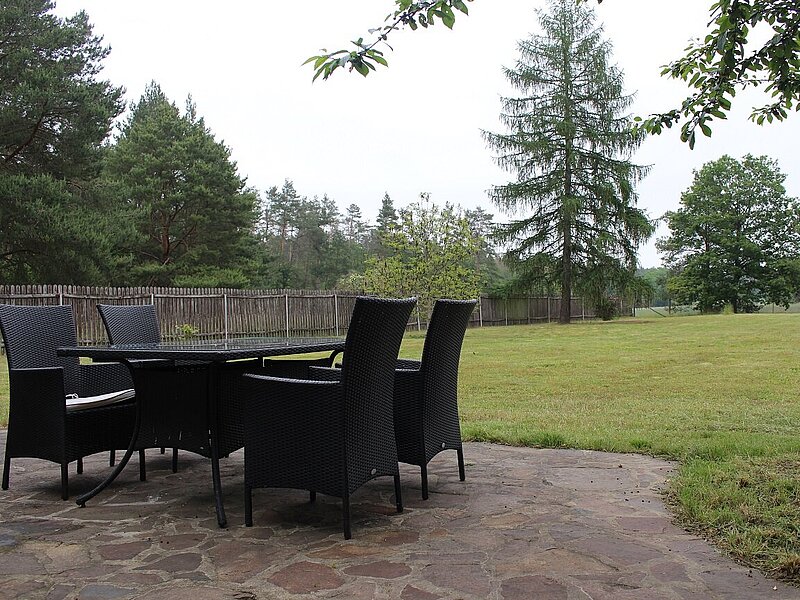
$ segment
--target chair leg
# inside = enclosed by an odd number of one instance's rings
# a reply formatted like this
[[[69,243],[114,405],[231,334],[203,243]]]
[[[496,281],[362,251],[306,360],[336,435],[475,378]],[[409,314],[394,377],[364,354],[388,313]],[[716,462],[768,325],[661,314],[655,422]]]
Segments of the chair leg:
[[[146,481],[146,476],[145,453],[145,449],[140,449],[139,452],[139,467],[140,481]]]
[[[349,494],[346,494],[342,499],[343,523],[343,527],[344,539],[349,540],[352,536],[351,531],[351,527]]]
[[[428,487],[427,468],[426,464],[420,467],[421,473],[421,477],[422,497],[424,500],[428,500]]]
[[[177,473],[178,469],[178,450],[177,448],[173,448],[172,459],[172,471],[173,473]]]
[[[76,470],[77,474],[82,474],[83,472],[83,459],[78,457],[77,462],[77,466]]]
[[[165,447],[161,447],[160,450],[160,452],[162,455],[165,454]]]
[[[6,454],[4,463],[4,467],[2,479],[2,489],[7,490],[9,486],[9,482],[10,464],[11,458],[8,452],[8,448],[6,448]]]
[[[68,500],[68,463],[64,462],[61,465],[61,492],[62,500]]]
[[[394,483],[396,499],[396,505],[398,513],[402,513],[404,509],[403,508],[402,495],[401,491],[400,478],[399,472],[394,475]]]
[[[460,481],[465,481],[465,469],[463,451],[461,448],[457,448],[457,452],[459,471],[459,475]]]
[[[116,459],[116,455],[114,450],[111,450],[109,456],[109,466],[112,467],[115,465]]]
[[[244,510],[245,508],[245,525],[250,528],[253,524],[252,515],[252,489],[250,485],[245,485]]]
[[[316,500],[316,492],[314,491],[310,491],[309,495],[310,497],[310,503],[314,503]]]

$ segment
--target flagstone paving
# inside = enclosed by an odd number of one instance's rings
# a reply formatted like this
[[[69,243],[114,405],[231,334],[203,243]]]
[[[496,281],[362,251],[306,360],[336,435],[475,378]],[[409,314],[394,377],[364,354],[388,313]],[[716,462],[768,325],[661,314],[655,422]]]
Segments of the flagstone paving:
[[[235,600],[306,598],[431,600],[438,599],[556,600],[800,599],[800,591],[733,563],[702,540],[674,526],[658,494],[675,465],[645,456],[569,450],[521,449],[488,444],[466,444],[467,481],[458,481],[455,453],[442,453],[430,465],[430,499],[421,500],[417,469],[402,466],[405,512],[395,513],[391,478],[375,480],[356,492],[353,499],[353,540],[342,539],[339,500],[321,496],[312,505],[303,491],[255,490],[253,528],[243,526],[242,452],[221,461],[229,528],[216,527],[208,461],[181,451],[179,473],[169,471],[169,456],[148,451],[148,482],[139,482],[137,466],[133,463],[111,487],[84,508],[60,499],[58,465],[23,458],[12,461],[10,489],[0,493],[0,598],[62,599]],[[108,470],[106,454],[87,458],[83,475],[71,474],[71,496],[90,488]]]

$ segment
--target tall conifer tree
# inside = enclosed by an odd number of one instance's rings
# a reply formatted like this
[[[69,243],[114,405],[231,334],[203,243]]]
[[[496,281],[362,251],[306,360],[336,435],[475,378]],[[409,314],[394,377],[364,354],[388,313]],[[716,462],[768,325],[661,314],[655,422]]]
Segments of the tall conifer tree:
[[[548,11],[537,11],[543,33],[518,43],[520,57],[515,67],[504,70],[508,79],[519,92],[517,97],[502,98],[502,121],[509,133],[483,133],[488,144],[497,153],[496,160],[501,167],[516,175],[516,180],[490,190],[490,198],[513,219],[498,230],[498,240],[508,247],[507,257],[521,281],[561,288],[560,322],[569,323],[572,290],[588,293],[596,303],[602,303],[608,290],[633,278],[637,246],[651,236],[654,228],[643,211],[636,208],[635,184],[647,171],[628,160],[643,139],[631,130],[632,119],[626,112],[633,99],[623,91],[623,73],[611,63],[611,47],[590,9],[571,0],[551,0]]]

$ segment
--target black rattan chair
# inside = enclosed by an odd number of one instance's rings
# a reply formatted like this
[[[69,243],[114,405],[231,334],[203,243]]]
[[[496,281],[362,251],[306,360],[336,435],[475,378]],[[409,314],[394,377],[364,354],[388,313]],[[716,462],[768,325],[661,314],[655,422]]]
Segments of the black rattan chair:
[[[140,305],[106,305],[98,304],[97,308],[106,331],[110,344],[136,344],[159,343],[161,339],[160,327],[154,305],[150,304]],[[178,449],[173,447],[172,460],[172,472],[177,473]],[[140,469],[141,479],[145,478],[144,463],[142,460]],[[161,453],[164,454],[165,448],[161,447]]]
[[[438,300],[435,304],[428,328],[420,361],[404,359],[398,360],[394,396],[394,422],[399,461],[419,466],[421,471],[422,498],[428,499],[427,465],[433,457],[443,450],[454,449],[457,453],[460,480],[464,481],[465,475],[457,397],[458,372],[461,349],[467,325],[476,304],[476,300]]]
[[[252,488],[274,487],[310,490],[312,502],[317,492],[341,498],[343,506],[343,527],[345,540],[351,537],[349,496],[363,484],[378,476],[390,475],[394,476],[397,511],[403,511],[392,412],[392,396],[395,365],[401,341],[415,300],[357,298],[345,344],[346,362],[339,381],[324,381],[278,378],[249,374],[240,379],[245,400],[245,523],[252,526]]]
[[[68,410],[66,396],[72,394],[85,397],[132,388],[131,376],[124,365],[113,363],[80,364],[78,357],[60,357],[55,353],[59,346],[77,346],[77,335],[71,306],[22,306],[0,305],[0,324],[8,360],[10,387],[10,404],[2,487],[8,490],[11,459],[24,457],[48,460],[61,464],[61,490],[63,499],[68,498],[68,463],[78,460],[78,473],[82,472],[82,458],[101,451],[127,449],[135,423],[135,407],[132,402],[118,403],[105,406]]]

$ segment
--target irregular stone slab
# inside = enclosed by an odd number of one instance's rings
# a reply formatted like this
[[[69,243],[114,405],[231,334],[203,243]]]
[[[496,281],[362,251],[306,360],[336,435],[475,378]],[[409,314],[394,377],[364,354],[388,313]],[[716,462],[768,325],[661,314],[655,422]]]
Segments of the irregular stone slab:
[[[369,563],[353,566],[345,569],[345,573],[350,575],[371,577],[387,579],[395,579],[409,574],[411,570],[407,565],[386,561],[379,561],[377,562]]]
[[[279,571],[269,578],[270,582],[294,594],[307,594],[320,591],[340,588],[345,581],[337,574],[333,568],[317,563],[304,561],[292,564]]]
[[[168,456],[161,469],[149,469],[147,482],[139,482],[135,461],[120,479],[82,509],[61,500],[56,467],[34,459],[14,459],[11,489],[0,493],[0,596],[50,600],[103,597],[155,600],[284,600],[305,598],[433,600],[437,599],[494,600],[565,598],[569,600],[712,600],[761,599],[800,600],[800,590],[735,564],[701,539],[676,527],[659,494],[673,464],[650,457],[569,450],[544,450],[466,443],[467,479],[461,482],[451,456],[436,456],[429,466],[430,499],[424,502],[419,495],[419,469],[400,465],[406,511],[396,514],[391,477],[372,480],[352,495],[353,540],[342,539],[340,499],[320,495],[312,505],[306,492],[294,490],[256,490],[254,527],[244,527],[242,451],[223,461],[222,482],[229,527],[221,530],[216,524],[208,460],[182,452],[179,474],[170,473]],[[106,452],[86,458],[86,475],[71,478],[71,493],[91,488],[108,469]],[[0,430],[0,448],[6,432]]]

